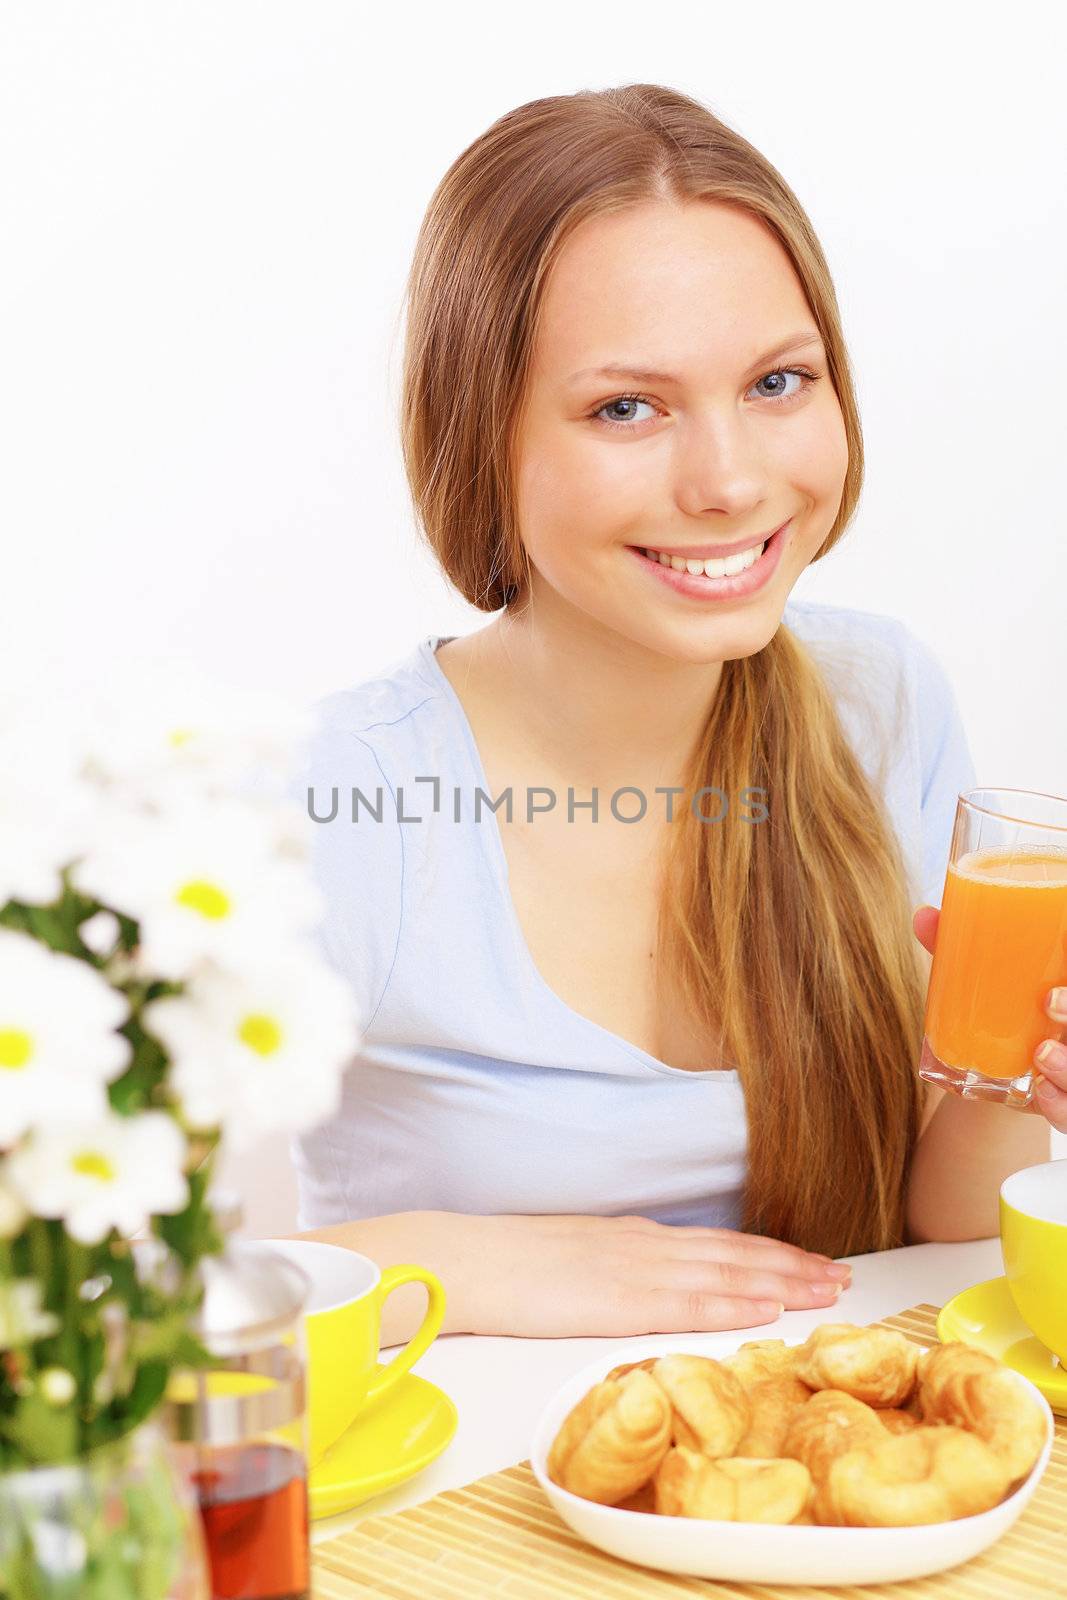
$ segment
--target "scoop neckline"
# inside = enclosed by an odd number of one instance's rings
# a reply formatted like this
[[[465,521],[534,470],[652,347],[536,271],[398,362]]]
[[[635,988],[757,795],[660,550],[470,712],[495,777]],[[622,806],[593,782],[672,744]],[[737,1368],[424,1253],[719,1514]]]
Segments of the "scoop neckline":
[[[570,1018],[658,1074],[701,1082],[716,1081],[732,1084],[739,1084],[738,1068],[714,1068],[697,1071],[675,1068],[571,1007],[547,982],[534,961],[516,913],[510,891],[508,862],[494,811],[490,812],[491,826],[489,830],[491,866],[506,918],[523,963],[541,992]],[[471,724],[463,705],[436,658],[437,647],[459,637],[455,635],[423,637],[418,651],[432,681],[442,693],[461,734],[469,762],[478,784],[487,796],[491,791]]]

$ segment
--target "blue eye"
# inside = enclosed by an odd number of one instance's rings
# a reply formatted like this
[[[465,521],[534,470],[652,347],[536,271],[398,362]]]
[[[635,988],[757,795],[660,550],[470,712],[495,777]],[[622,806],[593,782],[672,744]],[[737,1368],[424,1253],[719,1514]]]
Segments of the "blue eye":
[[[786,404],[810,390],[820,377],[806,368],[790,367],[782,369],[776,369],[757,380],[757,384],[765,383],[768,379],[794,376],[803,381],[791,392],[761,396],[775,405]],[[633,416],[623,419],[604,417],[602,413],[616,407],[643,404],[654,407],[656,403],[643,394],[627,393],[618,396],[599,407],[591,414],[592,418],[611,428],[635,431]],[[638,423],[648,419],[637,418]]]
[[[633,406],[643,404],[650,405],[654,404],[643,396],[635,394],[628,394],[619,396],[598,409],[594,415],[600,419],[601,412],[613,407],[624,406]],[[634,420],[632,418],[622,420],[607,418],[602,419],[610,426],[626,426],[628,422]]]
[[[790,376],[795,376],[806,381],[801,383],[792,393],[783,393],[763,396],[767,398],[778,401],[791,399],[803,392],[818,380],[816,375],[805,368],[794,368],[777,369],[756,381],[763,384],[769,378],[782,378]]]

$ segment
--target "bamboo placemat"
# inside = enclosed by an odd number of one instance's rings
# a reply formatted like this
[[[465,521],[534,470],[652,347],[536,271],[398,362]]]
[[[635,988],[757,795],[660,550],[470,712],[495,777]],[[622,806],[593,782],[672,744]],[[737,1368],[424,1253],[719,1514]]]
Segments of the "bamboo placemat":
[[[812,1600],[823,1595],[838,1600],[889,1600],[896,1595],[913,1600],[1042,1600],[1067,1593],[1067,1419],[1057,1416],[1052,1456],[1031,1501],[1016,1523],[986,1552],[939,1575],[893,1583],[825,1588],[737,1583],[676,1576],[631,1565],[584,1544],[557,1516],[525,1462],[395,1514],[364,1519],[346,1535],[312,1548],[313,1600],[672,1600],[681,1596],[718,1596],[725,1600]],[[936,1345],[936,1306],[922,1304],[873,1325],[897,1329],[922,1345]]]

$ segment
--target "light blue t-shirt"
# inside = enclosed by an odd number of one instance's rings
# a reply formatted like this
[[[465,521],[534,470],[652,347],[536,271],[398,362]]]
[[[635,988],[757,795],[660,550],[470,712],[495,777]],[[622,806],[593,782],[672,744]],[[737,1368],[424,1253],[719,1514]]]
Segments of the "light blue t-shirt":
[[[686,1071],[673,1068],[566,1005],[541,976],[526,945],[508,890],[508,866],[496,818],[486,802],[474,822],[475,790],[493,801],[468,718],[433,652],[448,636],[431,636],[377,677],[316,702],[319,724],[299,793],[325,819],[337,790],[336,817],[309,823],[314,873],[329,903],[319,940],[328,959],[352,984],[365,1026],[345,1076],[341,1108],[327,1123],[293,1140],[302,1228],[415,1209],[481,1213],[640,1215],[675,1224],[738,1227],[748,1144],[743,1096],[737,1070]],[[952,685],[935,654],[900,621],[881,614],[790,599],[782,621],[809,646],[829,683],[851,744],[885,801],[907,860],[913,904],[940,904],[958,793],[977,782]]]

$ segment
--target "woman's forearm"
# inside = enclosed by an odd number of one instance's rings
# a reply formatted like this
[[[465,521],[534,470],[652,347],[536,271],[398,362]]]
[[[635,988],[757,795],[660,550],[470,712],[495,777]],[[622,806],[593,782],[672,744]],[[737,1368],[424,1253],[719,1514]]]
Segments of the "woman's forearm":
[[[442,1334],[473,1331],[476,1319],[469,1292],[476,1286],[476,1273],[471,1273],[466,1244],[468,1229],[455,1226],[461,1219],[442,1212],[412,1211],[324,1226],[290,1236],[338,1245],[365,1255],[383,1269],[394,1264],[414,1263],[429,1269],[441,1280],[447,1299]],[[388,1296],[382,1308],[381,1345],[388,1346],[409,1341],[423,1321],[427,1300],[426,1289],[418,1284],[403,1285]]]
[[[1050,1128],[1041,1116],[1011,1109],[995,1103],[970,1100],[946,1092],[919,1140],[914,1155],[906,1203],[906,1242],[957,1241],[994,1236],[999,1233],[999,1189],[1004,1179],[1015,1170],[1050,1159]]]

